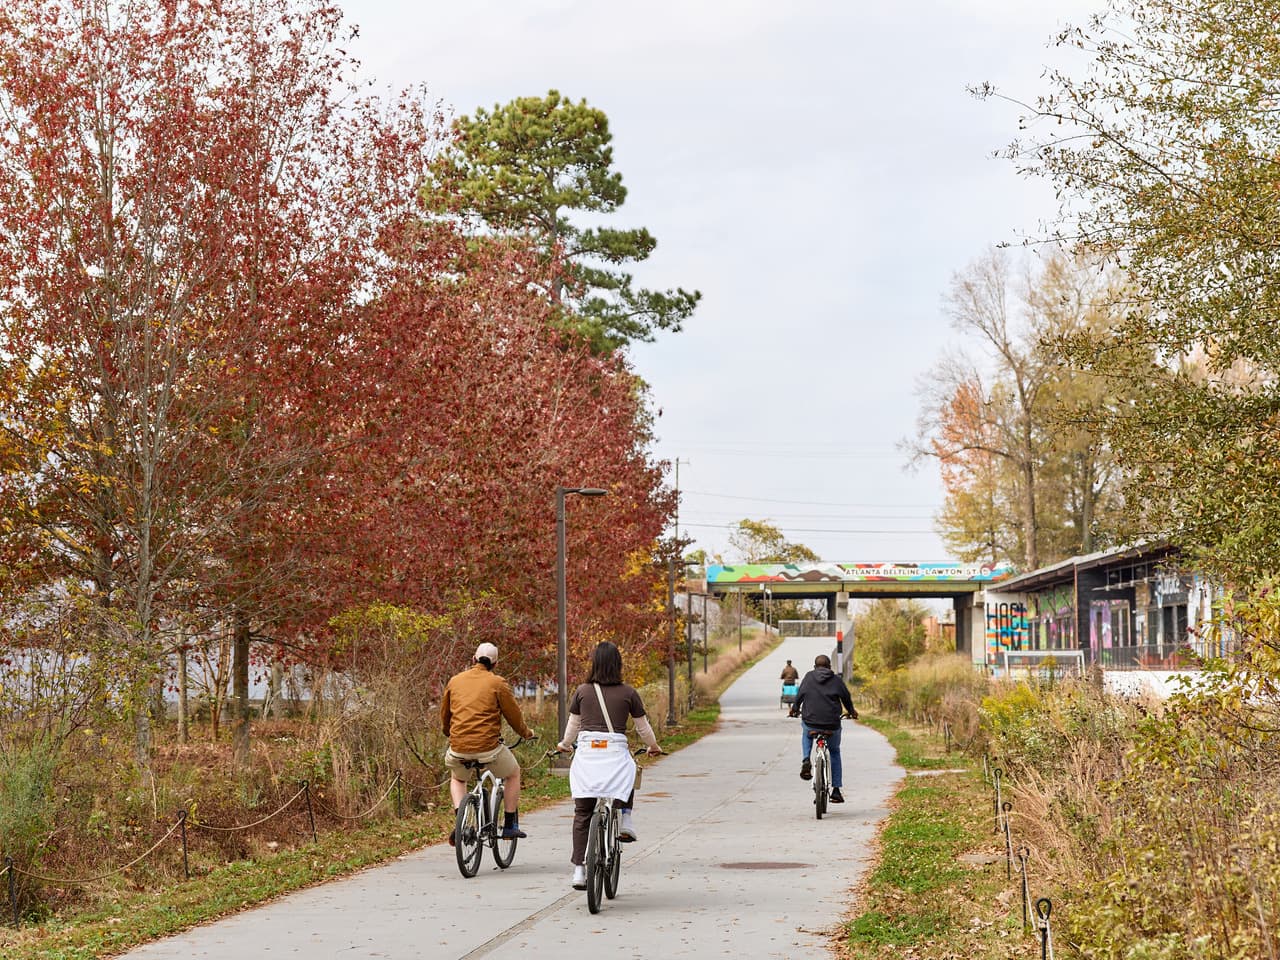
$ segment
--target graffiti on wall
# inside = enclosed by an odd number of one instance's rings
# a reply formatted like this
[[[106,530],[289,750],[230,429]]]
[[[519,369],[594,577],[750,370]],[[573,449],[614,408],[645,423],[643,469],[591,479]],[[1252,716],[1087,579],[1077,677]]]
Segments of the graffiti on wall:
[[[1031,645],[1044,649],[1066,649],[1074,646],[1075,593],[1073,585],[1067,584],[1029,596],[1029,612]]]
[[[1028,646],[1029,628],[1026,606],[1020,602],[1000,602],[988,602],[985,606],[985,631],[988,663],[999,662],[1001,650],[1019,650]]]
[[[1031,595],[1030,599],[1033,609],[1032,616],[1055,618],[1074,611],[1074,589],[1072,585],[1064,585],[1053,590]]]

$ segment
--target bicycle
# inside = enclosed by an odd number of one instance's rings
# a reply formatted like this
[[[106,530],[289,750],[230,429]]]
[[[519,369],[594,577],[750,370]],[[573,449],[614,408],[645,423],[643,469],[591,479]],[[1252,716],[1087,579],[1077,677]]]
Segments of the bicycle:
[[[836,731],[824,729],[811,729],[807,733],[813,741],[810,753],[810,760],[814,794],[815,818],[821,820],[827,810],[831,791],[831,761],[827,738]],[[857,713],[843,713],[841,719],[857,719]],[[790,717],[798,716],[793,713]]]
[[[616,899],[620,879],[622,848],[620,833],[621,814],[610,797],[597,797],[588,831],[588,842],[584,860],[588,909],[591,914],[599,913],[602,903],[602,895],[609,900]],[[636,757],[648,751],[646,747],[641,746],[633,752]],[[559,751],[548,751],[547,757],[559,756]],[[637,787],[640,773],[637,769]]]
[[[514,859],[518,838],[502,838],[500,825],[504,799],[503,782],[486,769],[483,760],[460,760],[464,767],[477,773],[476,782],[458,808],[454,827],[455,854],[459,870],[464,878],[474,877],[478,872],[485,844],[490,847],[496,864],[501,870],[510,867]],[[519,739],[512,747],[519,746],[525,740]]]

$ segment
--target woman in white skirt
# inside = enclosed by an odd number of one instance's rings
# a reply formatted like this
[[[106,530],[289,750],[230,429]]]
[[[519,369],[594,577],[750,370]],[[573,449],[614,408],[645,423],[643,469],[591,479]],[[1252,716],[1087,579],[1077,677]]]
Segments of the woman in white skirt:
[[[609,796],[621,811],[619,838],[627,843],[636,839],[632,816],[636,766],[629,749],[626,735],[627,719],[631,718],[650,755],[662,754],[638,691],[622,681],[622,659],[618,646],[606,641],[599,643],[593,652],[590,677],[573,693],[566,728],[557,749],[567,751],[576,744],[570,775],[570,785],[575,804],[575,813],[572,830],[572,884],[575,889],[585,889],[584,862],[590,822],[597,797]]]

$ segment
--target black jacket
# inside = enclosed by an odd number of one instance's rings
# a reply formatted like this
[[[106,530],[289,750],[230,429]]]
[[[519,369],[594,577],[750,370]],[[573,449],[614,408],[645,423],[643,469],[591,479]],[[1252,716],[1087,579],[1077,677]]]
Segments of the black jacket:
[[[828,667],[816,667],[804,676],[800,684],[791,712],[798,713],[807,727],[821,729],[838,729],[843,709],[851,714],[855,713],[849,692],[842,679]]]

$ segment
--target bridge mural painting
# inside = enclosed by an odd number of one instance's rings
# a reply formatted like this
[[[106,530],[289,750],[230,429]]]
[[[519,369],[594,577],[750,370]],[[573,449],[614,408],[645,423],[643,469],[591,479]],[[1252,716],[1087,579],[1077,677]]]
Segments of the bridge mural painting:
[[[789,583],[924,582],[972,581],[991,582],[1010,576],[1012,568],[1006,565],[939,563],[808,563],[804,564],[712,564],[707,567],[708,584]]]
[[[1029,646],[1030,633],[1026,607],[1021,601],[996,601],[985,603],[985,635],[987,663],[997,664],[1001,662],[1001,650],[1019,650]]]

